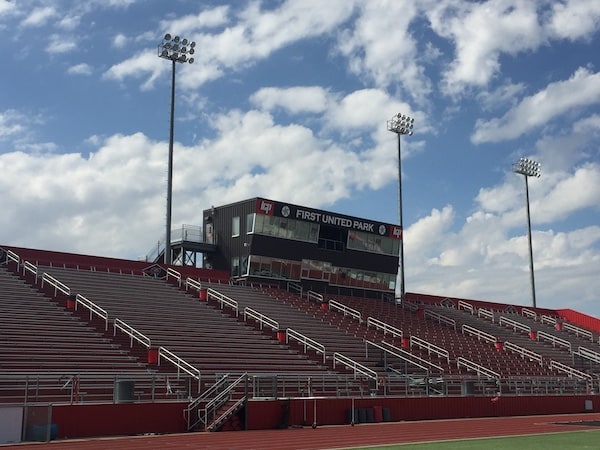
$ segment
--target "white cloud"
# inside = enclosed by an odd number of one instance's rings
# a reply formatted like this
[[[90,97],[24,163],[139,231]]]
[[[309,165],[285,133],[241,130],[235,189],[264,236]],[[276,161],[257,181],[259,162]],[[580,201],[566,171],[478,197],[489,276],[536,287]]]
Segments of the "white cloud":
[[[419,65],[418,58],[417,43],[409,31],[409,27],[412,21],[416,19],[419,12],[417,2],[392,2],[371,1],[360,3],[360,13],[355,23],[350,23],[347,29],[342,30],[338,38],[338,50],[347,58],[350,71],[362,78],[373,80],[377,87],[386,88],[390,86],[402,85],[409,96],[422,101],[431,90],[430,84],[424,73],[423,67]]]
[[[502,53],[513,54],[536,48],[544,42],[544,34],[539,24],[536,9],[537,3],[519,0],[491,0],[481,3],[472,3],[447,1],[437,3],[426,13],[435,32],[443,37],[455,42],[455,58],[444,76],[445,91],[450,94],[459,94],[466,85],[485,86],[498,72],[500,68],[499,58]]]
[[[23,132],[25,128],[22,123],[26,120],[24,116],[18,112],[14,110],[8,110],[0,113],[0,140],[9,136],[13,136]]]
[[[69,74],[80,75],[91,75],[93,71],[93,69],[89,64],[83,63],[81,63],[70,67],[67,71]]]
[[[600,22],[600,3],[596,1],[582,0],[569,0],[562,2],[554,2],[552,6],[552,16],[549,24],[550,32],[555,36],[559,38],[566,38],[572,40],[591,37],[598,29]]]
[[[477,120],[474,133],[471,137],[472,142],[478,144],[486,142],[495,142],[514,139],[536,128],[546,124],[553,119],[565,114],[573,109],[595,104],[600,102],[600,73],[591,73],[588,69],[580,68],[567,80],[551,83],[544,89],[531,96],[524,98],[519,104],[512,108],[502,117],[489,120]]]
[[[54,7],[47,6],[49,7],[34,8],[29,14],[21,23],[22,26],[27,27],[39,27],[44,25],[51,19],[57,16],[57,12]]]
[[[0,0],[0,16],[4,15],[8,15],[10,13],[15,11],[16,7],[14,3],[10,1],[6,0]]]
[[[197,87],[208,81],[221,77],[226,71],[237,71],[267,57],[277,50],[300,40],[332,32],[339,24],[348,19],[352,10],[347,1],[332,0],[327,3],[327,14],[323,14],[321,10],[322,3],[318,0],[287,1],[277,9],[266,11],[260,9],[261,4],[254,2],[248,4],[247,8],[238,11],[238,22],[231,24],[213,34],[209,34],[203,29],[225,24],[227,9],[219,7],[215,10],[206,10],[197,15],[192,15],[163,22],[161,25],[166,31],[177,25],[181,35],[195,41],[197,49],[203,49],[195,54],[194,70],[182,75],[182,84],[187,87]],[[142,52],[127,60],[113,66],[107,72],[107,78],[121,81],[127,77],[141,78],[149,75],[142,88],[146,89],[152,86],[158,75],[155,64],[149,64],[146,53]]]
[[[317,113],[322,112],[326,109],[328,101],[328,94],[326,90],[317,86],[309,87],[273,88],[274,87],[263,88],[251,96],[251,102],[257,105],[262,109],[271,110],[278,107],[295,114],[304,112]]]
[[[59,54],[66,53],[73,50],[77,47],[75,38],[58,34],[54,34],[49,37],[49,42],[46,47],[46,51],[51,54]]]

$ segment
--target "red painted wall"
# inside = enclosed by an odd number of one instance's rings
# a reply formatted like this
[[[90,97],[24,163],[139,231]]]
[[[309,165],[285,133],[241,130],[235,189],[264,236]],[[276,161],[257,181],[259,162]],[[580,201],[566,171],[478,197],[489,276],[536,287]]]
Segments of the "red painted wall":
[[[379,407],[390,409],[390,421],[447,419],[471,417],[482,417],[600,412],[600,395],[585,395],[581,396],[557,396],[481,397],[363,398],[354,400],[354,409]],[[52,406],[52,423],[58,424],[58,438],[78,438],[98,436],[129,435],[148,433],[177,433],[187,431],[183,411],[188,404],[175,402],[134,404],[56,405]],[[352,400],[348,398],[333,399],[329,398],[299,398],[280,400],[250,400],[245,413],[249,430],[274,429],[284,426],[310,426],[315,422],[320,425],[348,424],[348,412],[352,406]],[[586,411],[585,400],[592,400],[592,411]]]
[[[569,309],[561,309],[557,311],[562,318],[575,325],[586,329],[596,333],[600,333],[600,320],[594,317]]]
[[[186,408],[187,403],[132,403],[128,404],[65,405],[53,405],[52,410],[52,422],[58,425],[58,438],[75,438],[118,435],[133,435],[147,433],[174,433],[185,432],[187,428],[182,411]]]
[[[593,412],[600,412],[600,395],[590,395],[588,396],[554,396],[550,397],[538,396],[503,397],[453,397],[411,398],[371,398],[355,399],[354,409],[375,407],[390,408],[390,421],[448,419],[456,418],[579,413],[585,412],[585,400],[592,400]],[[348,398],[333,399],[321,398],[289,399],[289,426],[310,426],[316,420],[317,425],[331,425],[348,423],[348,412],[351,408],[352,400]],[[285,400],[273,400],[271,401],[249,401],[247,411],[248,429],[257,429],[278,428],[281,424]]]

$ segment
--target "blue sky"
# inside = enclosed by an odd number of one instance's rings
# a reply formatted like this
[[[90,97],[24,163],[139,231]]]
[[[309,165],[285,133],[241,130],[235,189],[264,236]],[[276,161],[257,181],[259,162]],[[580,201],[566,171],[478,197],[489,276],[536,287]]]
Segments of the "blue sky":
[[[397,224],[397,140],[385,123],[398,112],[415,118],[414,136],[402,137],[402,176],[407,291],[530,305],[529,264],[523,177],[511,172],[511,164],[523,156],[541,162],[542,177],[529,180],[537,304],[549,308],[569,307],[600,317],[600,2],[585,0],[496,0],[473,2],[456,0],[384,1],[239,1],[88,0],[0,0],[0,47],[3,57],[0,98],[0,244],[130,258],[143,257],[164,235],[171,65],[157,56],[157,47],[166,31],[196,41],[195,63],[177,66],[173,224],[200,224],[203,208],[259,196]]]

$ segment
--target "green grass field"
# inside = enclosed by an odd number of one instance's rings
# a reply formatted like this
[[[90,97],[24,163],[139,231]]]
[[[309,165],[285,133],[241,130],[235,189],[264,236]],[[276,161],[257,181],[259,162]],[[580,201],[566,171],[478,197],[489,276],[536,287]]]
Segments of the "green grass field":
[[[415,444],[401,444],[388,446],[366,447],[355,448],[362,450],[413,450],[473,450],[477,449],[494,450],[547,450],[558,449],[562,450],[573,449],[600,449],[600,431],[593,430],[591,431],[583,431],[526,436],[495,438],[477,439]]]

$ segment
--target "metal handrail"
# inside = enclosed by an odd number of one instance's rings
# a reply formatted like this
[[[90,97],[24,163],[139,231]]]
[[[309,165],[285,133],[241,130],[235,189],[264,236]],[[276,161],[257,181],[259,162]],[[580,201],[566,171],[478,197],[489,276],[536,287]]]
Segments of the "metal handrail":
[[[492,323],[496,322],[495,321],[495,317],[493,312],[484,308],[479,308],[478,311],[477,316],[478,314],[478,318],[485,317],[483,318],[491,319]]]
[[[595,363],[600,364],[600,353],[594,351],[581,346],[579,346],[578,352],[580,356],[594,362]]]
[[[541,354],[532,351],[524,347],[514,344],[508,341],[504,343],[504,349],[519,354],[522,358],[526,358],[537,362],[541,365],[543,365],[543,359]]]
[[[362,316],[361,312],[357,310],[334,300],[329,300],[329,309],[336,310],[343,313],[345,316],[349,316],[355,319],[360,323],[362,323]]]
[[[337,362],[345,366],[352,369],[354,372],[355,378],[358,373],[374,380],[376,384],[377,389],[379,385],[379,377],[375,371],[349,358],[340,353],[336,352],[333,355],[333,364],[334,370]]]
[[[10,250],[7,250],[6,252],[7,258],[18,264],[19,266],[20,262],[20,258],[17,254]]]
[[[226,304],[235,311],[236,318],[239,314],[239,309],[237,301],[211,288],[208,288],[207,293],[209,297],[212,297],[217,300],[220,304],[222,310]]]
[[[58,290],[59,291],[66,295],[70,295],[71,291],[69,287],[52,276],[44,271],[42,278],[42,288],[45,281],[56,289],[54,295],[57,295]]]
[[[262,330],[265,324],[270,327],[274,331],[279,330],[279,323],[275,320],[274,320],[267,316],[247,306],[244,310],[244,321],[247,321],[248,317],[255,319],[260,325],[260,329]]]
[[[582,336],[586,338],[589,338],[591,342],[592,341],[594,340],[592,332],[574,325],[567,322],[566,322],[562,324],[564,330],[569,331],[573,333],[577,336]]]
[[[368,346],[370,345],[382,351],[386,354],[389,354],[398,358],[405,362],[409,363],[429,373],[429,368],[415,361],[408,357],[408,355],[412,356],[413,355],[388,343],[389,348],[382,345],[378,343],[367,340],[365,340],[366,350],[366,356],[368,359]]]
[[[450,361],[449,352],[445,349],[415,336],[410,336],[410,343],[411,347],[414,345],[423,349],[427,350],[428,354],[435,353],[438,357],[442,357],[446,359],[449,364]]]
[[[381,341],[380,345],[388,348],[407,356],[407,357],[413,359],[411,360],[416,360],[420,363],[435,369],[442,373],[446,372],[444,368],[432,362],[422,358],[396,346],[386,341]]]
[[[200,370],[195,367],[173,353],[164,347],[160,346],[158,350],[159,361],[160,363],[160,358],[163,358],[175,365],[178,369],[182,370],[189,375],[196,379],[200,382],[201,378],[201,374]]]
[[[486,342],[491,343],[495,343],[498,341],[496,336],[493,335],[466,324],[463,324],[462,329],[462,333],[471,335],[476,336],[479,341],[483,339]]]
[[[304,352],[306,353],[308,347],[314,350],[318,353],[323,353],[323,362],[325,363],[326,359],[325,346],[322,344],[294,330],[290,328],[286,328],[286,344],[290,343],[289,342],[290,338],[295,340],[304,346]]]
[[[590,374],[585,373],[566,365],[553,360],[550,363],[550,369],[554,369],[562,373],[566,373],[567,375],[592,382],[593,378]]]
[[[513,329],[513,331],[518,331],[516,330],[522,331],[527,333],[531,333],[531,327],[523,324],[519,322],[504,316],[501,316],[499,320],[499,324],[502,325],[506,324],[510,325]]]
[[[372,325],[377,329],[382,331],[385,336],[388,333],[394,337],[398,337],[403,338],[403,331],[400,329],[380,320],[373,317],[368,317],[367,322],[367,328]]]
[[[78,305],[80,304],[90,311],[90,321],[94,313],[99,317],[105,321],[105,329],[108,330],[108,322],[109,316],[107,311],[82,295],[78,293],[75,298],[75,309],[77,310]]]
[[[473,305],[469,303],[462,300],[459,300],[458,303],[458,309],[460,310],[461,308],[465,310],[471,312],[469,313],[474,314],[474,309]]]
[[[199,291],[202,289],[202,284],[201,282],[189,277],[188,277],[185,282],[185,287],[187,291],[189,286],[196,290]]]
[[[167,274],[166,278],[168,281],[169,276],[171,276],[177,280],[178,284],[178,286],[181,286],[182,280],[182,278],[181,273],[170,267],[168,267],[167,270]]]
[[[429,317],[437,321],[441,324],[447,325],[456,330],[456,322],[455,320],[443,315],[433,311],[427,310],[425,310],[424,315],[426,318]]]
[[[151,340],[146,336],[120,319],[116,318],[114,321],[114,335],[116,335],[117,328],[129,336],[130,336],[131,340],[131,347],[133,344],[133,340],[135,340],[147,348],[151,348]]]
[[[558,343],[559,346],[564,347],[571,351],[572,343],[567,340],[557,337],[551,334],[547,333],[543,331],[538,331],[537,334],[537,339],[539,340],[544,339],[551,342],[554,348]]]
[[[460,369],[461,366],[465,367],[469,370],[473,370],[477,372],[478,375],[483,375],[489,378],[498,379],[500,378],[500,374],[490,369],[480,365],[463,357],[459,357],[457,360],[457,367]]]
[[[307,299],[310,300],[314,301],[318,303],[323,303],[324,301],[324,296],[316,292],[312,291],[308,290],[310,291],[307,291]]]

